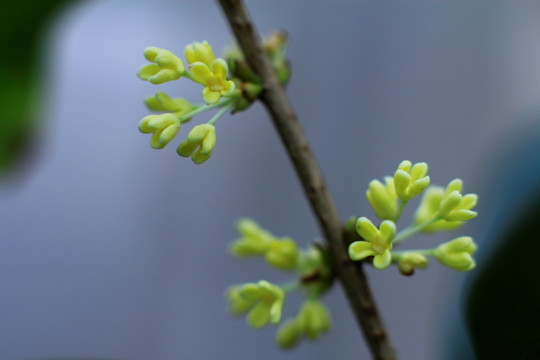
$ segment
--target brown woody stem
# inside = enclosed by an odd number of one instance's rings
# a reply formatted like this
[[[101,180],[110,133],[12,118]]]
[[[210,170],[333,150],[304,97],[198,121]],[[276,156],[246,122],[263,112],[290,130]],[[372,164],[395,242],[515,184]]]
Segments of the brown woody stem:
[[[263,49],[259,34],[247,11],[245,6],[241,0],[218,0],[250,67],[262,79],[263,89],[260,98],[269,113],[293,164],[316,217],[321,231],[328,243],[336,274],[344,288],[348,299],[374,358],[383,360],[396,359],[395,352],[384,326],[361,265],[353,263],[348,257],[348,244],[344,235],[344,229],[339,218],[337,210],[326,186],[322,173],[310,148],[292,107]]]

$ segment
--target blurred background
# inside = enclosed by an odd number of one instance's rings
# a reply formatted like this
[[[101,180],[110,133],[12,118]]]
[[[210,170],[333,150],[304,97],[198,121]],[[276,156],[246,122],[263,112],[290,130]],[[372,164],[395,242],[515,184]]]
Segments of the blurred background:
[[[138,133],[137,122],[149,113],[141,100],[159,90],[197,102],[201,88],[185,80],[155,86],[134,76],[145,62],[142,52],[146,46],[162,47],[181,55],[186,44],[207,39],[217,52],[231,42],[230,30],[214,1],[152,1],[54,2],[30,18],[25,2],[4,11],[13,21],[1,29],[6,46],[0,70],[4,77],[1,94],[0,270],[0,359],[100,358],[115,359],[289,359],[368,358],[368,352],[339,285],[323,299],[333,315],[333,330],[316,343],[305,343],[285,354],[274,346],[274,327],[256,331],[227,315],[223,292],[230,284],[263,279],[280,282],[289,278],[259,261],[237,260],[228,255],[227,246],[236,237],[234,222],[247,215],[278,236],[290,235],[304,246],[319,238],[318,229],[286,155],[264,109],[257,104],[247,112],[222,118],[217,124],[218,141],[212,159],[200,167],[176,155],[175,146],[188,131],[183,128],[177,140],[160,152],[149,148],[149,136]],[[479,194],[479,218],[456,232],[410,240],[409,249],[433,245],[463,235],[472,235],[480,246],[478,269],[471,274],[458,273],[434,263],[411,277],[402,277],[394,267],[384,272],[366,268],[387,327],[401,359],[472,359],[464,318],[469,293],[524,205],[536,190],[540,172],[537,157],[540,140],[540,6],[534,2],[443,2],[405,1],[367,2],[345,1],[251,1],[248,6],[263,35],[282,28],[290,34],[289,54],[293,73],[287,92],[321,165],[343,220],[352,215],[373,215],[364,194],[370,180],[391,174],[402,159],[429,163],[432,184],[445,185],[456,176],[464,180],[464,192]],[[285,306],[285,317],[295,315],[300,299],[293,296]],[[402,227],[411,219],[415,201],[402,220]],[[195,124],[208,121],[205,113],[193,119]],[[532,265],[522,268],[531,275]],[[537,292],[530,301],[540,301]]]

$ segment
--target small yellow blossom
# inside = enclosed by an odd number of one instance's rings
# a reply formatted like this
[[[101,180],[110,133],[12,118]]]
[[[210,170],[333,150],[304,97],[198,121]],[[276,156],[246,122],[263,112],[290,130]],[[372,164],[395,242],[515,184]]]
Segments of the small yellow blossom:
[[[171,52],[167,50],[154,47],[149,47],[144,50],[144,55],[147,60],[151,62],[151,64],[144,65],[137,74],[140,79],[149,81],[153,84],[161,84],[173,80],[179,79],[185,71],[185,68],[183,62]]]
[[[397,211],[397,197],[394,185],[394,179],[391,177],[385,177],[385,182],[384,186],[379,180],[372,180],[366,193],[367,200],[371,205],[377,217],[384,220],[389,220],[395,218]]]
[[[180,129],[181,123],[177,116],[171,113],[165,113],[167,114],[155,115],[148,115],[141,120],[139,124],[139,130],[143,133],[153,133],[150,142],[151,147],[155,149],[162,149],[176,136]]]
[[[274,239],[270,242],[268,250],[265,256],[266,261],[271,265],[277,268],[285,270],[291,270],[296,268],[298,261],[299,256],[299,252],[296,244],[294,240],[290,238],[286,237],[284,238]]]
[[[427,163],[416,163],[413,167],[411,161],[405,160],[400,163],[394,175],[394,183],[397,196],[403,201],[408,201],[422,192],[429,184],[430,180],[429,176],[426,176],[428,169]]]
[[[439,216],[448,221],[465,221],[476,217],[477,213],[471,210],[477,203],[477,194],[468,194],[464,196],[461,193],[462,187],[462,183],[460,179],[454,179],[447,187],[445,193],[441,201],[439,212]]]
[[[390,265],[392,258],[391,252],[392,248],[392,240],[394,239],[396,232],[396,227],[393,221],[387,220],[383,221],[378,230],[370,220],[364,217],[360,217],[356,223],[356,227],[358,234],[366,241],[354,241],[349,247],[349,255],[352,260],[361,260],[370,256],[374,256],[373,263],[374,267],[381,270],[386,268]]]
[[[329,331],[331,327],[331,318],[329,313],[325,306],[319,300],[311,299],[304,302],[297,316],[294,318],[286,320],[280,327],[276,336],[276,341],[280,347],[287,349],[287,348],[291,348],[297,344],[301,336],[305,336],[310,340],[315,340],[321,335]]]
[[[202,43],[196,42],[185,47],[184,52],[185,57],[189,65],[190,65],[196,62],[201,62],[205,64],[210,67],[214,63],[215,59],[212,47],[208,43],[207,41],[203,41]]]
[[[216,143],[215,127],[210,124],[202,124],[194,127],[189,133],[186,140],[179,145],[177,149],[178,154],[183,157],[187,157],[191,156],[194,163],[197,164],[201,164],[208,160],[211,156]]]
[[[248,324],[256,329],[264,326],[269,322],[276,325],[281,319],[281,313],[285,298],[285,294],[281,287],[262,280],[257,283],[248,283],[236,288],[233,292],[229,293],[229,301],[237,301],[236,304],[231,303],[231,308],[246,312],[250,309],[247,320]],[[238,302],[239,297],[242,301]]]
[[[241,296],[239,290],[243,287],[240,285],[231,286],[227,291],[226,294],[229,304],[229,311],[234,315],[241,315],[249,311],[255,304],[258,301],[253,299],[248,300]]]
[[[406,251],[404,252],[392,254],[393,259],[397,264],[399,270],[402,274],[407,275],[412,275],[415,268],[424,269],[428,264],[428,259],[422,254],[412,251]]]
[[[475,217],[477,213],[471,210],[476,204],[478,195],[474,194],[461,195],[462,183],[458,178],[449,183],[446,189],[436,186],[431,186],[427,189],[415,214],[414,224],[422,224],[438,216],[443,218],[426,227],[421,231],[429,232],[455,229],[462,225],[464,221],[469,220]]]
[[[476,265],[475,261],[472,256],[476,250],[477,246],[471,237],[460,237],[446,243],[439,245],[434,251],[434,255],[439,262],[456,270],[463,271],[468,271],[473,269]]]
[[[264,256],[267,262],[274,267],[284,270],[291,270],[296,268],[299,260],[300,253],[294,240],[288,237],[280,238],[276,238],[269,231],[262,229],[255,221],[248,219],[243,219],[238,222],[237,228],[242,237],[233,242],[230,249],[233,254],[239,257],[260,256]]]
[[[273,239],[274,238],[272,234],[259,226],[256,222],[250,219],[240,219],[237,224],[237,230],[240,234],[242,236],[231,244],[230,250],[234,255],[239,257],[258,256],[264,256],[268,250]]]
[[[286,320],[279,328],[276,334],[276,341],[279,346],[284,349],[288,349],[294,347],[298,342],[302,334],[302,330],[299,323],[296,318],[292,318]]]
[[[171,98],[166,94],[162,92],[158,92],[153,96],[148,96],[144,101],[148,108],[153,111],[165,111],[174,113],[178,117],[186,114],[193,110],[194,110],[194,106],[187,100],[182,98]]]
[[[331,318],[329,313],[325,306],[318,300],[307,300],[303,304],[297,317],[297,321],[302,332],[308,339],[313,340],[317,339],[321,334],[330,330],[331,326]]]
[[[215,59],[212,48],[206,41],[202,43],[196,43],[189,45],[185,48],[185,57],[189,64],[189,71],[194,81],[204,86],[204,88],[201,95],[206,104],[214,104],[218,102],[222,96],[227,96],[232,94],[235,88],[233,80],[227,80],[228,70],[227,64],[222,58]]]

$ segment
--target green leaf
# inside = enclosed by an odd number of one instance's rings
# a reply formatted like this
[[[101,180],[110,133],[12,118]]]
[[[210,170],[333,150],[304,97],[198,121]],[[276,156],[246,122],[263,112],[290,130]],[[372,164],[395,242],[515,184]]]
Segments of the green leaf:
[[[3,175],[14,168],[28,150],[37,121],[38,114],[36,108],[39,95],[37,91],[41,74],[40,42],[45,29],[59,9],[72,0],[23,1],[4,1],[0,3],[0,13],[4,14],[0,26],[0,42],[3,47],[3,55],[0,59],[0,121],[0,175]]]

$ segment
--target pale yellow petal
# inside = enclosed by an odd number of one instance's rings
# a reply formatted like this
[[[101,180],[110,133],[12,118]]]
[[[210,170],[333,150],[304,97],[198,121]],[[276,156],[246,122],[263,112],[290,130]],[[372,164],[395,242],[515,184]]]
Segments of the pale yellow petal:
[[[160,49],[156,47],[146,47],[144,51],[144,55],[147,60],[153,62],[158,55]]]
[[[209,124],[202,124],[194,127],[189,133],[187,139],[188,141],[193,142],[199,143],[206,137],[209,132],[213,130],[213,126]]]
[[[352,260],[356,261],[361,260],[369,256],[377,255],[376,254],[376,253],[372,248],[372,246],[369,242],[365,241],[357,241],[350,244],[348,251],[349,255],[349,256]]]
[[[212,152],[207,153],[205,154],[201,154],[200,149],[194,153],[192,157],[192,161],[196,164],[201,164],[205,162],[211,157],[212,153]]]
[[[381,234],[386,241],[387,245],[391,243],[396,234],[396,226],[394,222],[389,220],[386,220],[382,222],[380,226],[380,230]]]
[[[215,131],[209,131],[205,138],[204,139],[201,144],[201,154],[206,154],[210,152],[214,149],[216,142],[216,135]]]
[[[203,62],[209,66],[215,61],[213,50],[206,40],[201,43],[195,43],[194,45],[195,53],[197,61],[199,61]]]
[[[257,283],[247,283],[242,286],[239,290],[239,294],[244,298],[247,300],[259,300],[261,297],[261,292]]]
[[[260,302],[256,305],[255,305],[249,313],[247,319],[249,325],[255,328],[260,328],[266,325],[270,319],[270,305],[262,302]]]
[[[145,81],[156,74],[160,71],[160,67],[158,65],[154,64],[146,64],[141,68],[137,74],[137,75],[141,80],[145,80]]]
[[[212,75],[210,70],[208,66],[205,64],[201,62],[196,62],[192,64],[191,64],[189,69],[196,82],[206,86],[208,78]]]
[[[213,91],[209,89],[211,88],[205,87],[202,92],[201,95],[203,99],[206,104],[213,104],[217,103],[220,99],[222,94],[218,91]]]
[[[357,220],[356,224],[356,228],[359,235],[364,239],[368,241],[372,241],[379,232],[377,228],[375,226],[370,220],[365,217],[361,217]]]
[[[235,83],[231,80],[224,82],[224,88],[221,92],[222,95],[227,97],[233,93],[235,89]]]
[[[212,63],[211,70],[214,75],[224,80],[227,78],[228,72],[228,68],[227,64],[223,59],[219,58]]]
[[[198,146],[198,143],[194,143],[190,142],[187,140],[185,140],[178,146],[177,151],[178,155],[179,155],[183,157],[187,157],[191,156]]]
[[[156,149],[160,149],[164,148],[165,144],[161,144],[159,140],[160,139],[161,131],[156,131],[152,136],[150,140],[150,144],[152,148]]]
[[[154,132],[154,129],[153,129],[148,125],[151,119],[155,117],[157,115],[149,115],[145,117],[144,117],[139,123],[138,127],[140,132],[145,133],[150,133]]]
[[[382,270],[386,268],[390,265],[392,257],[391,253],[388,249],[381,254],[374,257],[373,263],[374,267],[380,270]]]
[[[179,122],[176,124],[174,124],[165,128],[161,133],[160,137],[159,138],[159,143],[163,145],[163,147],[167,145],[168,143],[174,139],[174,138],[178,133],[180,129],[180,124]]]

